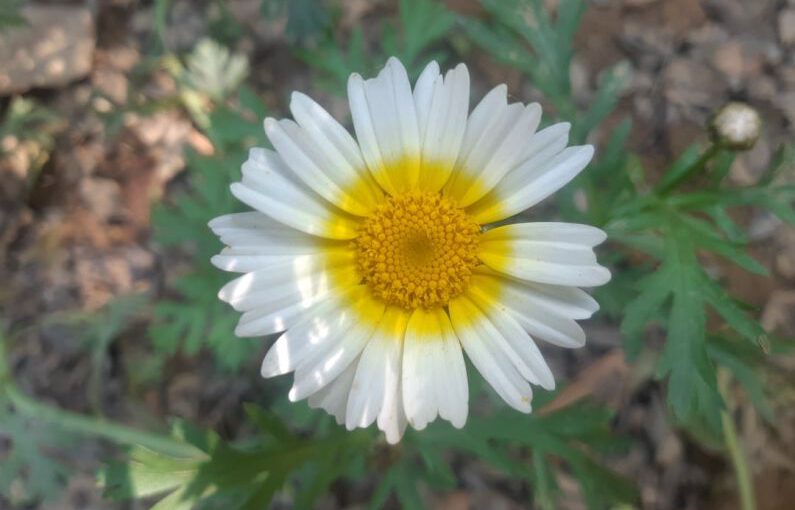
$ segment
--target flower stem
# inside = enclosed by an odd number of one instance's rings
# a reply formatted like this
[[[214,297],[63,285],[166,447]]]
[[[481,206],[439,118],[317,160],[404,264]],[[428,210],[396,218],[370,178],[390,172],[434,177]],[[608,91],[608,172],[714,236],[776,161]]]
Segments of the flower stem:
[[[741,510],[755,510],[756,506],[753,486],[753,482],[747,460],[739,440],[734,422],[728,411],[725,409],[721,411],[721,419],[724,436],[724,441],[730,457],[737,481],[738,489],[740,497],[740,506]],[[721,384],[722,393],[726,396],[728,392],[726,387],[726,383]],[[724,382],[729,378],[725,377]]]
[[[194,457],[202,452],[196,448],[186,443],[180,442],[163,435],[145,432],[129,427],[69,411],[38,401],[20,391],[13,382],[9,368],[6,362],[4,340],[0,330],[0,399],[4,396],[8,398],[17,412],[24,414],[31,418],[51,423],[62,428],[83,434],[101,437],[122,445],[140,445],[165,454],[183,457]]]
[[[655,193],[660,196],[665,195],[703,170],[708,162],[715,156],[716,156],[721,148],[719,144],[714,143],[709,146],[693,164],[688,167],[680,174],[676,176],[671,180],[658,188]]]
[[[9,384],[5,389],[5,393],[13,404],[16,410],[30,417],[52,423],[62,428],[83,434],[101,437],[123,445],[139,445],[165,454],[183,457],[195,457],[199,451],[191,445],[176,441],[166,436],[145,432],[126,426],[105,421],[76,413],[45,404],[29,397]]]

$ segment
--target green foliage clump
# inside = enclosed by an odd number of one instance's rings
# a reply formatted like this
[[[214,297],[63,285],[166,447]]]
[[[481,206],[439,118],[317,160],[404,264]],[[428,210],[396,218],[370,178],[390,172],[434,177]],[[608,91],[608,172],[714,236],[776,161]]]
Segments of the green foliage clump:
[[[281,420],[257,407],[249,405],[246,410],[250,420],[259,430],[258,437],[242,444],[230,444],[211,431],[201,430],[183,422],[176,422],[172,428],[171,439],[173,446],[167,452],[138,446],[131,448],[123,461],[111,463],[102,470],[100,477],[106,496],[114,500],[160,496],[159,502],[153,507],[162,510],[223,508],[229,510],[265,509],[288,480],[301,470],[308,474],[305,478],[307,485],[296,503],[298,508],[311,508],[314,501],[342,471],[346,470],[370,440],[366,433],[348,433],[338,429],[327,436],[307,439],[291,432]]]
[[[71,469],[61,459],[65,451],[73,450],[79,443],[74,434],[65,428],[61,420],[46,419],[38,406],[19,392],[13,384],[6,357],[6,344],[10,341],[0,329],[0,442],[7,442],[7,451],[0,453],[0,494],[13,503],[30,504],[58,497]],[[74,330],[78,340],[91,354],[92,367],[87,386],[88,398],[94,410],[100,412],[101,372],[109,346],[128,326],[133,318],[145,303],[144,295],[119,297],[99,311],[90,313],[72,312],[49,318],[46,322],[61,324]]]
[[[2,0],[0,3],[0,28],[7,27],[11,28],[28,26],[28,22],[21,9],[27,4],[27,0]]]
[[[555,495],[558,491],[552,466],[565,465],[582,484],[583,493],[589,508],[596,510],[613,503],[630,501],[636,497],[633,487],[624,479],[598,464],[593,455],[599,453],[614,453],[626,447],[626,442],[610,431],[611,413],[602,408],[580,403],[545,415],[521,415],[508,411],[499,411],[487,417],[472,417],[463,431],[438,422],[422,433],[409,431],[400,445],[390,450],[374,440],[376,433],[369,429],[351,432],[335,427],[307,438],[293,432],[276,416],[252,405],[245,406],[249,419],[260,431],[256,437],[236,443],[224,442],[214,433],[177,421],[170,434],[173,445],[168,451],[139,447],[132,448],[122,461],[114,462],[105,467],[100,476],[106,495],[115,500],[152,497],[161,498],[154,509],[215,508],[238,510],[266,508],[289,481],[292,488],[283,495],[297,509],[311,509],[334,481],[367,479],[374,468],[380,475],[368,508],[381,508],[393,494],[404,508],[425,508],[419,489],[423,485],[442,490],[456,488],[457,480],[450,466],[451,454],[476,455],[510,477],[527,481],[534,490],[534,498],[541,508],[555,508]]]
[[[379,508],[390,492],[394,492],[404,508],[420,508],[424,506],[417,490],[424,482],[439,490],[455,489],[457,481],[450,465],[451,453],[479,458],[512,479],[525,481],[531,487],[533,502],[545,510],[556,508],[558,490],[556,470],[568,469],[578,481],[588,508],[595,510],[635,500],[637,496],[635,489],[627,480],[600,464],[599,456],[623,451],[628,445],[626,439],[615,434],[611,429],[612,411],[581,401],[555,411],[523,415],[504,408],[486,416],[472,415],[464,428],[459,430],[445,423],[437,423],[422,432],[409,431],[405,439],[406,451],[401,458],[384,476],[371,501],[371,508]],[[535,400],[545,400],[543,395]]]
[[[765,275],[764,266],[747,254],[748,242],[741,227],[732,220],[731,211],[741,206],[754,206],[770,210],[785,221],[795,225],[792,203],[795,199],[795,186],[775,184],[775,174],[787,165],[791,149],[784,148],[759,185],[732,188],[724,183],[735,154],[717,142],[706,148],[691,146],[667,169],[657,183],[650,182],[639,159],[624,149],[631,127],[626,120],[611,133],[607,144],[588,169],[558,195],[560,209],[566,219],[602,226],[617,249],[606,255],[616,269],[612,283],[597,291],[597,298],[606,310],[620,317],[627,353],[634,358],[644,347],[644,335],[650,323],[662,325],[667,334],[657,368],[658,377],[668,377],[668,400],[677,421],[719,437],[724,403],[716,382],[719,364],[729,358],[715,353],[722,352],[722,341],[717,337],[710,342],[706,325],[708,313],[713,310],[723,322],[722,329],[732,330],[760,350],[769,342],[763,328],[705,269],[702,256],[709,252],[752,273]],[[573,120],[572,139],[580,142],[614,110],[622,84],[621,64],[605,73],[589,107],[581,112],[573,99],[569,72],[573,52],[571,43],[586,5],[580,0],[561,1],[553,21],[539,0],[482,1],[491,18],[486,21],[463,19],[461,23],[477,43],[503,62],[524,72],[563,120]],[[741,370],[744,384],[758,394],[762,386],[754,370]],[[684,185],[698,179],[699,191],[682,191]],[[577,194],[585,198],[585,208],[575,203]],[[646,261],[640,265],[633,261],[639,253]]]
[[[0,456],[0,496],[5,497],[12,504],[31,504],[39,501],[52,499],[58,495],[69,473],[69,468],[59,460],[55,453],[64,451],[64,446],[70,443],[72,437],[50,423],[44,423],[34,417],[23,414],[4,395],[0,395],[0,441],[5,442],[4,451]]]
[[[268,18],[283,16],[287,18],[287,24],[285,28],[285,35],[290,42],[301,44],[311,44],[330,30],[332,25],[332,13],[325,1],[311,0],[263,0],[261,4],[261,10],[264,16]]]
[[[658,367],[659,376],[668,376],[668,399],[676,418],[685,423],[705,423],[716,433],[720,433],[720,412],[724,404],[717,388],[717,360],[710,353],[706,324],[708,311],[712,310],[722,319],[725,329],[730,329],[759,349],[764,349],[768,343],[767,335],[758,322],[750,317],[742,305],[733,299],[715,279],[709,275],[701,262],[701,254],[711,253],[750,272],[765,275],[765,268],[746,253],[747,240],[729,214],[734,207],[751,205],[769,209],[779,214],[781,219],[795,224],[795,216],[788,205],[795,201],[795,186],[776,185],[766,181],[754,186],[740,187],[722,186],[722,180],[734,158],[718,149],[700,150],[694,146],[673,164],[651,193],[637,193],[632,199],[616,206],[605,228],[629,246],[643,251],[653,262],[654,269],[635,283],[638,293],[625,308],[622,328],[630,354],[636,354],[642,347],[643,334],[649,322],[663,322],[667,331],[666,341]],[[712,183],[694,192],[677,191],[676,184],[680,177],[691,174],[705,175]],[[779,166],[768,170],[773,175]]]
[[[573,95],[570,74],[572,59],[574,55],[573,40],[586,6],[584,0],[562,0],[557,7],[557,17],[553,20],[540,0],[482,0],[482,4],[491,17],[486,21],[465,17],[460,17],[460,22],[470,37],[499,61],[517,69],[527,75],[533,85],[554,108],[558,117],[572,123],[572,139],[579,144],[584,140],[588,133],[610,114],[616,105],[622,81],[624,63],[620,63],[604,72],[598,88],[588,109],[581,112],[575,103]]]
[[[208,121],[206,132],[216,151],[210,155],[202,155],[188,151],[187,162],[189,176],[187,189],[177,194],[172,203],[156,207],[153,214],[154,239],[162,246],[189,248],[193,267],[173,283],[173,288],[179,294],[178,298],[159,300],[154,307],[155,321],[149,331],[155,347],[163,353],[172,354],[181,349],[191,355],[206,346],[214,350],[221,365],[229,369],[236,368],[247,359],[255,345],[235,338],[232,333],[237,319],[236,314],[217,298],[218,290],[228,278],[210,264],[210,258],[219,252],[222,246],[206,225],[215,217],[233,212],[240,207],[229,191],[229,185],[239,178],[239,168],[247,156],[247,147],[264,145],[264,133],[260,123],[267,113],[261,100],[247,88],[242,88],[236,99],[229,103],[213,103],[213,109],[206,114]]]
[[[385,19],[381,27],[380,46],[369,51],[365,43],[365,34],[361,26],[354,27],[347,41],[336,40],[333,33],[327,32],[314,47],[304,47],[296,50],[298,56],[319,72],[318,77],[323,88],[339,94],[344,93],[348,77],[355,72],[364,75],[372,74],[382,67],[389,56],[396,56],[406,67],[410,77],[417,77],[428,60],[435,59],[444,62],[446,55],[442,52],[434,52],[432,48],[449,34],[455,23],[455,17],[439,3],[429,0],[400,0],[397,16]]]

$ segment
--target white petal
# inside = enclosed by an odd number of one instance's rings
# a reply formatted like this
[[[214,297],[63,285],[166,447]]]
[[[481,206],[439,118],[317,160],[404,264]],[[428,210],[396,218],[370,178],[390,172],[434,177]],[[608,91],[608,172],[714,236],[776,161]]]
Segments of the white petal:
[[[537,384],[548,390],[554,389],[555,384],[553,375],[536,344],[519,323],[502,304],[481,296],[471,288],[467,294],[488,317],[489,322],[498,330],[500,335],[493,338],[508,357],[522,376],[533,384]]]
[[[533,156],[507,175],[481,200],[468,208],[468,212],[480,223],[488,223],[507,218],[531,207],[560,189],[584,169],[593,156],[593,146],[586,145],[567,148],[544,163],[539,163]],[[545,158],[543,153],[538,158]]]
[[[551,313],[545,313],[540,309],[527,308],[527,309],[510,308],[511,313],[528,333],[541,340],[566,348],[579,348],[585,344],[586,336],[581,326],[574,320]]]
[[[341,178],[349,178],[353,176],[357,178],[366,177],[365,166],[358,144],[348,131],[317,103],[309,97],[299,92],[294,92],[291,99],[290,108],[297,123],[311,135],[312,139],[324,153],[327,158],[337,166]]]
[[[358,363],[355,359],[340,375],[326,386],[315,393],[308,398],[308,403],[310,407],[323,409],[334,417],[339,425],[344,424],[348,397]]]
[[[322,350],[322,346],[334,341],[351,326],[349,317],[344,314],[342,309],[344,305],[340,299],[326,299],[308,310],[297,323],[293,325],[277,339],[268,351],[261,365],[261,376],[267,378],[282,375],[295,370],[299,363],[317,351]]]
[[[330,332],[330,341],[323,343],[319,349],[315,349],[305,358],[297,362],[294,384],[288,395],[292,401],[300,400],[324,387],[347,367],[361,352],[372,336],[384,313],[385,306],[381,301],[373,299],[368,288],[361,285],[352,289],[342,300],[345,305],[339,310],[338,326]]]
[[[264,149],[252,149],[249,154],[249,158],[242,166],[243,177],[242,182],[232,184],[231,189],[233,195],[243,202],[281,223],[313,235],[335,239],[349,239],[357,236],[357,223],[352,219],[339,212],[295,178],[276,152]]]
[[[385,68],[388,72],[391,79],[391,88],[394,99],[394,103],[397,115],[400,136],[399,140],[402,155],[418,155],[420,147],[418,120],[416,114],[411,87],[406,70],[400,61],[394,57],[390,57]],[[390,140],[378,140],[383,145],[394,142],[390,135]],[[417,182],[415,177],[411,182]]]
[[[466,127],[469,104],[469,74],[465,65],[460,64],[454,69],[449,71],[444,78],[438,77],[433,88],[431,100],[427,107],[427,123],[421,125],[422,153],[423,166],[420,181],[420,188],[427,191],[439,191],[453,172],[459,154]]]
[[[242,315],[235,333],[239,336],[260,336],[284,330],[292,324],[297,316],[333,292],[337,292],[354,285],[358,282],[359,277],[353,262],[353,254],[341,254],[333,257],[326,255],[317,256],[307,255],[297,256],[288,261],[246,274],[230,282],[219,291],[219,298],[231,304],[236,310],[247,312]]]
[[[265,122],[265,129],[269,139],[287,165],[304,184],[326,200],[343,210],[356,215],[367,215],[377,203],[377,196],[373,193],[362,193],[351,188],[359,184],[359,175],[341,156],[336,160],[329,158],[327,154],[313,137],[292,120],[287,119],[278,121],[269,117]]]
[[[604,242],[607,238],[605,232],[598,228],[589,225],[563,222],[530,222],[526,223],[517,223],[496,228],[490,229],[483,238],[489,241],[507,241],[524,240],[542,242],[550,242],[558,244],[568,244],[587,247],[591,248]]]
[[[354,126],[366,162],[376,181],[390,194],[413,188],[417,184],[419,173],[419,154],[420,144],[418,122],[414,104],[414,99],[405,69],[395,57],[389,59],[386,65],[376,78],[364,81],[357,75],[352,75],[349,81],[348,89]]]
[[[599,308],[598,302],[585,291],[576,287],[558,286],[525,281],[505,276],[484,266],[475,269],[470,285],[482,288],[488,295],[499,296],[499,300],[520,309],[525,308],[541,309],[545,313],[550,313],[560,316],[578,320],[590,318]]]
[[[294,259],[295,255],[261,255],[256,250],[246,249],[234,249],[224,248],[220,254],[212,257],[211,262],[214,266],[225,271],[244,273],[250,272],[274,266],[282,266],[290,261]]]
[[[366,427],[379,417],[379,428],[383,429],[380,416],[389,417],[397,395],[403,339],[408,314],[401,309],[387,308],[382,320],[373,336],[362,353],[352,387],[346,413],[346,425],[349,430],[358,427]]]
[[[399,442],[403,435],[407,426],[407,421],[403,405],[401,376],[399,371],[401,363],[399,356],[397,360],[398,371],[394,372],[387,368],[387,376],[385,396],[382,408],[377,418],[377,422],[378,428],[384,432],[386,439],[389,444],[395,444]],[[390,367],[394,364],[390,362]]]
[[[459,158],[462,162],[467,158],[476,145],[477,141],[483,137],[490,127],[503,113],[507,105],[507,85],[500,84],[487,93],[473,110],[468,119],[461,151]]]
[[[513,104],[503,108],[500,116],[496,117],[477,141],[464,160],[457,163],[458,169],[453,180],[447,188],[449,193],[456,198],[460,206],[468,206],[481,198],[488,192],[511,170],[519,163],[524,148],[533,135],[540,121],[542,108],[536,103],[525,106]]]
[[[499,331],[488,319],[479,308],[464,295],[452,300],[449,304],[451,322],[464,349],[474,365],[499,395],[512,407],[527,414],[531,411],[532,389],[516,368],[514,363],[506,353],[506,349],[500,344],[505,341]]]
[[[464,360],[460,345],[446,313],[440,309],[426,311],[419,309],[414,311],[407,327],[404,346],[402,380],[404,409],[409,422],[414,428],[420,430],[435,419],[437,414],[459,428],[465,424],[468,411],[468,385]]]
[[[413,93],[415,108],[417,114],[419,134],[422,140],[426,129],[435,85],[440,75],[440,70],[437,62],[432,61],[426,65],[416,82]]]
[[[498,227],[487,232],[481,238],[479,257],[487,266],[499,272],[525,280],[556,285],[585,286],[599,286],[610,280],[610,271],[599,265],[591,247],[604,239],[604,234],[594,227],[548,223],[535,224],[526,223]],[[560,232],[560,241],[553,241],[555,230]]]
[[[372,116],[365,91],[365,80],[358,74],[354,73],[349,77],[347,89],[353,124],[360,149],[363,157],[373,176],[384,176],[384,160],[379,147]],[[389,181],[377,180],[382,188],[389,192],[394,190],[388,187]]]
[[[273,266],[283,267],[298,256],[315,255],[319,253],[343,249],[346,242],[326,240],[306,234],[280,223],[258,212],[247,212],[217,217],[208,224],[223,242],[232,247],[224,248],[220,254],[212,257],[211,262],[217,267],[223,270],[237,272],[250,272]]]
[[[535,165],[541,165],[567,147],[571,125],[568,121],[554,124],[543,129],[534,134],[524,148],[519,159],[522,162],[526,162],[532,158]],[[511,171],[517,171],[518,168]]]
[[[357,214],[369,212],[381,199],[383,194],[376,182],[370,176],[358,145],[348,131],[317,103],[303,93],[293,92],[290,107],[296,121],[305,135],[305,139],[311,146],[315,162],[341,190],[340,196],[328,198],[344,210]],[[320,186],[319,180],[306,181],[309,186]],[[295,170],[299,176],[306,173]],[[324,190],[325,194],[330,194],[330,190]],[[312,178],[307,173],[306,178]]]
[[[572,287],[562,287],[521,281],[500,275],[495,272],[478,268],[473,276],[470,285],[469,292],[505,309],[514,317],[529,334],[536,338],[567,348],[581,348],[585,342],[585,333],[575,320],[589,317],[598,307],[595,301],[582,290]]]
[[[209,226],[225,245],[241,251],[241,255],[293,255],[317,252],[320,246],[325,246],[320,239],[278,222],[259,212],[247,212],[226,215],[218,217],[209,222]]]

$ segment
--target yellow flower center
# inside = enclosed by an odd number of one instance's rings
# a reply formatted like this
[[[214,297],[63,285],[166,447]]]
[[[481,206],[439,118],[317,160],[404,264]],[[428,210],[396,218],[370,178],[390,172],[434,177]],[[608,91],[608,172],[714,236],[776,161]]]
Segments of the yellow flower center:
[[[421,192],[408,192],[388,199],[363,223],[355,243],[359,272],[374,294],[387,302],[409,309],[438,307],[446,305],[450,299],[462,293],[468,284],[473,268],[478,264],[477,251],[480,226],[452,201],[437,193]]]

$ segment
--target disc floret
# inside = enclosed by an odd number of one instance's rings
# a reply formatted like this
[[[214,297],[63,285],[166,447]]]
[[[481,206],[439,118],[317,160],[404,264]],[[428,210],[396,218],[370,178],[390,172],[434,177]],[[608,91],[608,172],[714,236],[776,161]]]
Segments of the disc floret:
[[[360,273],[375,295],[387,302],[408,309],[442,307],[465,290],[474,268],[478,264],[477,251],[480,226],[451,200],[437,193],[425,192],[409,192],[389,198],[364,222],[356,239],[357,263]]]

